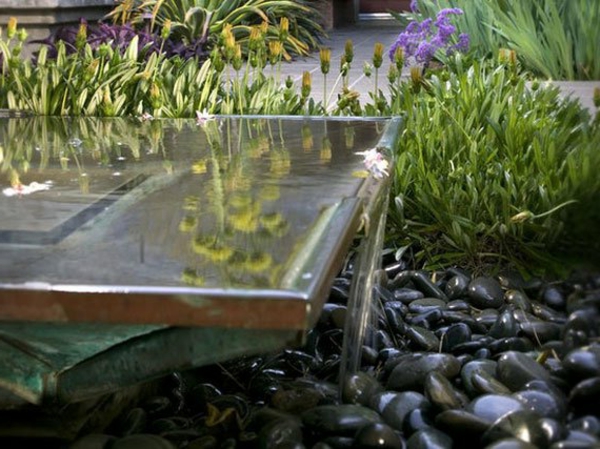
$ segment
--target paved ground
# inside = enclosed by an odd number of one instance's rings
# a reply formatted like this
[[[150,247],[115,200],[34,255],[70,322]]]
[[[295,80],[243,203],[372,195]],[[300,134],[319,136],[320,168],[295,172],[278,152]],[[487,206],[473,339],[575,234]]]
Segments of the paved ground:
[[[339,73],[340,58],[344,51],[345,44],[348,39],[352,40],[354,47],[354,60],[350,74],[350,87],[360,93],[362,102],[367,100],[369,92],[373,90],[373,76],[366,78],[363,73],[363,61],[372,61],[373,49],[376,42],[383,43],[386,51],[382,68],[380,69],[379,84],[384,92],[387,85],[387,75],[390,62],[387,56],[387,51],[395,41],[397,36],[401,30],[397,21],[390,19],[376,20],[364,21],[352,27],[336,29],[331,31],[329,37],[323,42],[323,46],[331,48],[332,57],[330,74],[327,79],[328,103],[330,107],[337,99],[337,94],[340,89],[340,84],[334,89],[335,81]],[[320,69],[319,53],[317,52],[308,57],[297,59],[291,63],[282,65],[282,71],[283,78],[289,75],[300,84],[303,71],[310,71],[312,75],[312,96],[317,101],[323,99],[323,79]],[[566,95],[572,95],[578,97],[584,106],[593,111],[597,110],[593,104],[593,89],[600,86],[600,81],[576,82],[561,81],[556,83]]]

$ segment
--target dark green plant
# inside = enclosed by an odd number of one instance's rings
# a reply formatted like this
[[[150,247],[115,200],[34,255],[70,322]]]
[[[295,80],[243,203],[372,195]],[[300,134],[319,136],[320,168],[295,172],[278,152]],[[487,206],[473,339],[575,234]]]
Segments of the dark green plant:
[[[459,263],[474,267],[511,265],[525,271],[540,269],[553,270],[552,256],[565,250],[587,248],[597,252],[599,246],[597,200],[600,195],[600,181],[594,169],[600,162],[600,128],[577,101],[561,99],[557,88],[542,88],[535,83],[529,90],[522,78],[516,76],[510,63],[494,68],[476,63],[463,68],[461,58],[456,57],[454,70],[403,83],[393,99],[405,119],[395,172],[394,199],[390,213],[390,236],[396,236],[400,246],[413,246],[420,262],[435,266]],[[570,231],[576,227],[579,232],[575,234]]]
[[[238,42],[242,44],[243,54],[247,54],[249,39],[252,25],[267,23],[265,32],[267,41],[281,39],[279,23],[283,17],[289,21],[289,26],[285,40],[285,57],[289,58],[290,53],[304,55],[317,46],[319,39],[325,34],[318,22],[318,16],[314,5],[309,1],[284,0],[121,0],[109,16],[116,22],[123,23],[131,22],[140,25],[146,20],[152,29],[155,25],[162,28],[168,22],[175,37],[180,39],[187,45],[199,39],[203,41],[209,40],[215,45],[225,25],[229,24]]]

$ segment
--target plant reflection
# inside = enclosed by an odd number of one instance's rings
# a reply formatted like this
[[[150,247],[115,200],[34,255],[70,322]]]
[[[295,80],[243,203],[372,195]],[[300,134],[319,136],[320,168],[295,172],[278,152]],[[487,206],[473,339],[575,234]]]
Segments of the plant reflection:
[[[291,168],[291,158],[287,149],[280,124],[273,129],[271,122],[263,119],[243,119],[234,122],[230,118],[222,121],[207,121],[201,125],[210,150],[206,157],[195,161],[192,165],[192,173],[202,179],[201,184],[205,187],[203,196],[187,196],[183,205],[184,215],[179,225],[179,232],[190,234],[190,240],[195,259],[184,271],[181,281],[192,286],[203,285],[209,273],[216,269],[220,280],[231,286],[241,285],[246,286],[268,287],[276,283],[281,262],[276,260],[275,251],[289,232],[290,224],[279,209],[280,191],[279,181],[289,175]]]

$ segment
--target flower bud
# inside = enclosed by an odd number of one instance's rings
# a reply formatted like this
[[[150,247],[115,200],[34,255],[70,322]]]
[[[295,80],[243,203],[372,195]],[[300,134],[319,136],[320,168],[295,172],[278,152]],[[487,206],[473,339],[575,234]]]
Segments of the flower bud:
[[[301,97],[306,99],[310,94],[311,90],[311,73],[308,71],[304,71],[302,77]]]
[[[404,65],[404,51],[403,47],[399,46],[395,49],[394,56],[394,61],[397,69],[400,74]]]
[[[170,34],[172,26],[172,22],[170,19],[166,19],[163,25],[163,27],[161,31],[161,37],[163,40],[167,40]]]
[[[329,73],[330,67],[331,55],[331,51],[329,48],[323,47],[320,50],[320,58],[321,72],[325,75]]]
[[[348,39],[345,43],[344,51],[344,55],[346,62],[351,63],[352,63],[354,55],[352,39]]]
[[[595,87],[593,93],[593,101],[596,108],[600,108],[600,87]]]
[[[375,68],[378,69],[381,67],[383,60],[384,47],[382,43],[378,42],[374,44],[374,48],[373,59],[372,61]]]
[[[7,26],[7,37],[10,41],[15,35],[17,30],[17,21],[16,17],[10,17]]]
[[[372,66],[368,61],[364,61],[363,66],[363,72],[366,77],[370,77],[372,74],[373,67]]]
[[[23,28],[21,28],[17,33],[17,38],[19,42],[25,42],[26,38],[27,40],[28,35],[27,31]]]
[[[287,17],[281,17],[280,21],[279,34],[279,40],[284,43],[287,39],[289,35],[289,21]]]
[[[79,50],[81,50],[85,45],[87,41],[87,25],[85,22],[81,22],[79,26],[75,41],[75,47]]]
[[[510,220],[513,223],[521,223],[529,220],[534,217],[534,214],[530,211],[526,210],[526,211],[521,212],[511,217]]]

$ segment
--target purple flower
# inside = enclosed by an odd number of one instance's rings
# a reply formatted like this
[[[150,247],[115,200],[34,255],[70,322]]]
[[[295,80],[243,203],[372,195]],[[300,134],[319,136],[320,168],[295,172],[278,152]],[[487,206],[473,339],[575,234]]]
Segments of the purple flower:
[[[458,38],[454,37],[457,29],[451,22],[452,16],[462,15],[463,11],[459,8],[446,8],[439,11],[434,21],[432,18],[427,18],[421,22],[415,21],[411,21],[403,32],[398,37],[396,41],[389,50],[389,54],[390,60],[394,61],[394,55],[398,47],[403,47],[406,62],[412,57],[419,63],[428,64],[434,57],[436,52],[441,49],[445,49],[447,54],[451,54],[457,51],[463,52],[468,50],[469,44],[469,36],[463,33]],[[418,7],[418,1],[412,0],[411,7]]]
[[[410,8],[413,13],[418,13],[419,11],[418,4],[418,0],[411,0],[410,4]]]

